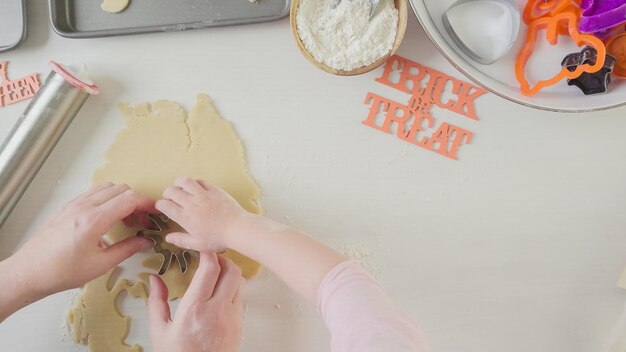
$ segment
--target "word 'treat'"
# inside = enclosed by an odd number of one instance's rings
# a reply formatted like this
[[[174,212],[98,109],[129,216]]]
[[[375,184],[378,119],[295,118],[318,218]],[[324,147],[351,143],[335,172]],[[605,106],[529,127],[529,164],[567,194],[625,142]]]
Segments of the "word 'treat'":
[[[394,54],[387,62],[382,75],[375,81],[411,95],[407,104],[400,103],[370,92],[366,97],[364,103],[370,106],[369,113],[363,124],[370,127],[388,134],[394,134],[394,128],[397,137],[407,142],[442,155],[451,159],[458,159],[457,152],[462,145],[472,142],[473,133],[465,129],[446,122],[438,124],[431,111],[432,107],[436,106],[453,112],[473,120],[479,120],[474,104],[475,100],[486,93],[486,90],[401,57]]]

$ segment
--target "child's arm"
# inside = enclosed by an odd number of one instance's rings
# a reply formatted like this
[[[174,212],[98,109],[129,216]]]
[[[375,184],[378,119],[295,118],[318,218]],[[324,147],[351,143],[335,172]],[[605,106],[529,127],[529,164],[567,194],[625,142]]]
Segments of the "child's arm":
[[[316,305],[318,289],[323,279],[333,267],[347,259],[335,251],[297,230],[264,217],[251,214],[242,209],[234,199],[221,189],[204,181],[197,181],[187,178],[179,178],[175,184],[164,192],[164,199],[157,201],[156,208],[181,225],[190,234],[176,233],[167,236],[166,241],[181,247],[202,251],[221,251],[228,248],[235,250],[261,263],[277,275],[289,286]]]
[[[54,293],[80,286],[100,276],[142,248],[150,248],[153,243],[147,239],[133,236],[108,247],[103,244],[103,236],[115,222],[127,218],[136,212],[154,211],[154,202],[148,198],[137,194],[125,185],[115,185],[108,183],[92,189],[70,202],[58,212],[39,230],[37,234],[12,256],[0,263],[0,282],[3,288],[0,292],[0,322],[27,305]]]
[[[316,305],[331,334],[331,351],[350,351],[369,352],[390,351],[405,352],[428,351],[427,347],[414,323],[395,309],[383,287],[358,265],[326,246],[312,239],[299,231],[265,218],[245,212],[232,197],[222,190],[204,181],[197,181],[187,178],[180,178],[164,192],[162,200],[157,201],[156,208],[181,225],[189,233],[171,233],[165,240],[180,247],[204,251],[219,251],[230,248],[254,259],[266,266],[295,290]]]
[[[236,230],[226,237],[226,246],[254,259],[267,267],[285,282],[289,286],[312,303],[317,304],[318,291],[321,283],[331,269],[347,259],[335,251],[301,232],[295,229],[261,216],[250,215],[243,217]]]
[[[171,233],[165,240],[180,247],[203,251],[219,251],[229,248],[248,256],[266,266],[295,290],[316,305],[331,334],[331,350],[369,352],[390,351],[405,352],[428,351],[427,347],[414,323],[395,308],[382,286],[357,264],[299,231],[260,216],[249,214],[242,209],[235,200],[222,190],[204,181],[197,181],[187,178],[180,178],[164,192],[162,200],[157,201],[156,208],[181,225],[189,233]]]

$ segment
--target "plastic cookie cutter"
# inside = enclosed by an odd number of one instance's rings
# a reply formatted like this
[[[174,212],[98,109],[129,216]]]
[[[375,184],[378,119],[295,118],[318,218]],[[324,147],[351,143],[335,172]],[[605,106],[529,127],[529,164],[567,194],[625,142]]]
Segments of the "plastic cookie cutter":
[[[618,77],[622,78],[626,78],[626,31],[610,39],[606,44],[607,52],[616,58],[616,62],[613,74]]]
[[[625,22],[626,22],[626,0],[582,0],[581,6],[582,12],[579,26],[579,30],[583,33],[590,33],[599,34]]]
[[[518,35],[520,24],[520,10],[511,0],[459,0],[447,9],[442,18],[445,29],[460,49],[477,62],[488,65],[496,61],[506,54],[512,47]]]
[[[577,18],[580,17],[581,10],[580,5],[582,0],[531,0],[527,2],[522,14],[523,22],[528,25],[533,21],[539,18],[546,17],[552,17],[560,13],[567,12],[571,12],[575,13]],[[559,34],[564,35],[569,35],[569,29],[567,24],[559,24]]]
[[[179,264],[181,273],[184,274],[187,270],[189,266],[188,263],[189,256],[198,257],[198,253],[194,251],[179,248],[164,241],[164,238],[169,228],[168,223],[170,219],[166,216],[162,214],[147,214],[148,218],[153,222],[153,226],[146,230],[138,231],[136,235],[150,239],[155,243],[153,247],[154,252],[163,256],[163,261],[158,272],[159,276],[165,274],[171,265],[172,260],[175,258]]]
[[[522,14],[523,23],[529,24],[533,21],[539,18],[552,16],[564,12],[578,12],[574,9],[580,10],[581,2],[585,0],[528,0]]]
[[[600,71],[604,66],[606,55],[606,49],[604,43],[599,39],[592,35],[580,33],[577,28],[577,18],[575,13],[571,12],[564,12],[551,17],[544,17],[536,19],[529,25],[526,41],[517,58],[515,69],[516,78],[520,84],[520,89],[523,94],[529,96],[534,95],[543,89],[553,85],[564,79],[569,79],[578,78],[583,72],[592,73]],[[568,33],[571,38],[577,46],[589,46],[597,51],[598,58],[594,64],[583,64],[578,66],[572,71],[563,66],[558,73],[549,79],[539,81],[532,87],[525,74],[527,64],[536,46],[537,34],[541,29],[546,29],[546,39],[552,45],[558,44],[559,30],[559,26],[564,23],[567,23]]]

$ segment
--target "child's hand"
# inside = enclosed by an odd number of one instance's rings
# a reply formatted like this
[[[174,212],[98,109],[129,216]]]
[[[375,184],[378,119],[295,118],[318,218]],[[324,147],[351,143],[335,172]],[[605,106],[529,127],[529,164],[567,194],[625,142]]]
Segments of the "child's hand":
[[[172,233],[166,236],[166,241],[180,247],[200,251],[222,252],[226,247],[226,238],[237,223],[248,213],[240,207],[236,200],[220,188],[202,180],[197,181],[187,177],[181,177],[176,180],[174,185],[166,189],[163,194],[163,199],[156,202],[156,208],[183,227],[189,233]]]
[[[237,352],[241,335],[244,309],[242,300],[244,280],[238,267],[232,261],[203,251],[200,255],[200,264],[187,291],[177,308],[175,318],[171,319],[170,308],[167,301],[168,291],[162,280],[157,275],[152,275],[150,279],[150,294],[148,303],[150,314],[150,327],[153,344],[153,350],[157,352],[181,351],[224,352]]]
[[[107,233],[113,224],[138,212],[154,211],[154,201],[133,191],[126,185],[116,185],[109,183],[91,189],[70,202],[59,211],[37,232],[36,236],[29,241],[13,256],[7,260],[12,262],[20,282],[30,290],[35,290],[44,296],[72,288],[78,287],[102,275],[139,250],[152,246],[152,241],[139,237],[132,236],[108,247],[103,243],[103,235]]]

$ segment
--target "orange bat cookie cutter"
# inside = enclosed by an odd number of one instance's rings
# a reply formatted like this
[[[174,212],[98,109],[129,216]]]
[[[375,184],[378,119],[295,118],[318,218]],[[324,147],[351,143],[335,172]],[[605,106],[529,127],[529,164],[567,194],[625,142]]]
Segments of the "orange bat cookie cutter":
[[[578,20],[576,14],[572,12],[563,12],[554,16],[537,18],[530,23],[526,40],[524,46],[519,53],[516,61],[515,70],[516,77],[520,85],[520,89],[523,94],[527,96],[534,95],[544,88],[551,86],[564,79],[571,79],[578,78],[583,72],[592,73],[598,72],[604,65],[606,54],[606,48],[603,42],[594,36],[580,33],[577,27]],[[578,66],[573,72],[564,67],[554,76],[548,79],[539,81],[532,88],[525,74],[526,66],[536,46],[537,34],[539,30],[546,28],[546,38],[550,45],[555,45],[558,43],[559,31],[559,26],[565,22],[567,25],[569,35],[576,45],[580,47],[586,45],[591,47],[597,50],[598,58],[594,64],[585,64]]]

